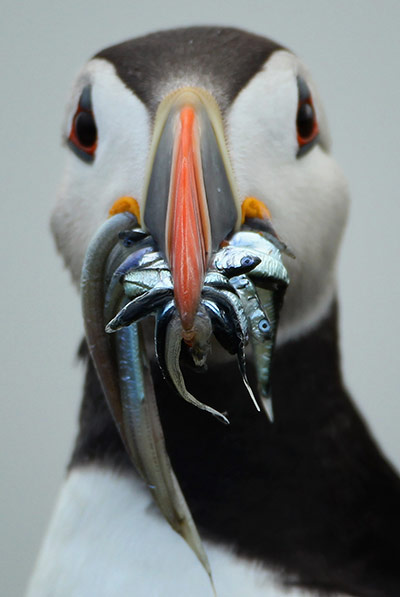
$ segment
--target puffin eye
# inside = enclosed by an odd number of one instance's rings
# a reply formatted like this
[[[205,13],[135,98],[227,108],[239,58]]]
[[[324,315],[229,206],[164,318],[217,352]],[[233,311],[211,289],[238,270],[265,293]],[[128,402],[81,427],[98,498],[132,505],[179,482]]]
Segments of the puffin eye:
[[[76,114],[74,121],[74,130],[77,140],[82,147],[88,151],[92,151],[97,139],[97,133],[96,126],[94,120],[93,114],[90,112],[81,111]]]
[[[305,81],[300,77],[297,78],[299,96],[296,123],[298,147],[297,158],[308,152],[314,145],[318,139],[319,129],[315,111],[310,91]]]
[[[86,86],[83,90],[72,122],[71,129],[68,139],[68,144],[77,156],[88,162],[93,162],[97,143],[97,129],[92,109],[91,96],[91,90],[90,86]]]

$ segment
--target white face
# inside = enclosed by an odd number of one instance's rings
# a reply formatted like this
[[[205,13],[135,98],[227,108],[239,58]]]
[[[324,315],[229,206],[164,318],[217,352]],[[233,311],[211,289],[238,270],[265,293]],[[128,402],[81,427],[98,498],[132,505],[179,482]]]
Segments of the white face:
[[[348,209],[348,194],[346,182],[341,171],[329,153],[329,134],[322,106],[314,85],[308,73],[297,57],[285,50],[274,53],[262,70],[249,82],[236,99],[227,117],[227,135],[231,152],[231,157],[241,195],[257,197],[265,202],[271,212],[273,224],[279,236],[292,250],[297,259],[283,258],[291,279],[280,320],[278,342],[310,329],[328,310],[335,292],[335,264]],[[305,155],[297,158],[296,117],[298,102],[298,92],[296,78],[299,74],[306,81],[311,92],[319,125],[321,146],[317,144]]]
[[[291,280],[282,312],[278,338],[280,342],[307,331],[327,312],[335,292],[335,263],[347,212],[348,199],[346,183],[340,170],[328,152],[329,139],[323,111],[314,86],[306,70],[294,55],[284,50],[275,53],[241,91],[225,116],[226,140],[241,199],[252,195],[264,201],[270,210],[275,229],[296,255],[296,259],[284,258]],[[118,77],[113,66],[105,60],[93,59],[79,76],[69,103],[64,133],[67,139],[82,89],[90,83],[93,112],[98,132],[98,143],[93,164],[84,161],[68,150],[67,164],[52,218],[52,227],[56,240],[75,281],[79,281],[81,267],[88,243],[99,226],[104,222],[113,203],[121,196],[131,196],[137,198],[143,214],[143,194],[147,161],[152,135],[151,117],[145,106]],[[306,155],[298,157],[296,118],[298,106],[298,74],[306,81],[311,92],[319,125],[321,145],[315,144]],[[193,81],[181,80],[178,86],[193,85]]]
[[[58,247],[72,273],[74,281],[79,283],[83,260],[89,242],[98,228],[108,218],[108,211],[116,200],[122,196],[131,196],[141,200],[147,158],[151,139],[151,128],[150,117],[145,106],[124,84],[115,73],[114,67],[104,60],[91,60],[78,77],[68,106],[63,131],[64,140],[68,138],[73,118],[83,88],[90,83],[93,112],[98,133],[98,141],[95,160],[90,164],[82,160],[67,148],[67,160],[63,178],[59,190],[56,205],[52,215],[51,223]]]

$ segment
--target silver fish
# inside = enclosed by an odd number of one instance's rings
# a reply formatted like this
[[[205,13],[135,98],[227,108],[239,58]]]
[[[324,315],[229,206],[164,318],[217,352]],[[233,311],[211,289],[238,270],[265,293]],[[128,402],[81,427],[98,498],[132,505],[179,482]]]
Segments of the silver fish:
[[[235,289],[241,301],[249,324],[250,334],[250,339],[255,337],[263,341],[266,337],[271,337],[271,323],[261,304],[255,286],[246,275],[239,275],[241,276],[232,277],[230,282]]]
[[[270,337],[263,340],[256,333],[253,337],[252,344],[258,382],[259,393],[263,404],[271,420],[273,420],[272,398],[270,393],[269,382],[270,369],[272,353],[275,341],[278,315],[285,290],[290,281],[286,269],[282,262],[281,253],[282,248],[275,241],[271,242],[269,237],[261,233],[242,231],[235,234],[231,241],[233,246],[240,248],[248,247],[257,252],[261,259],[260,264],[249,273],[249,278],[257,287],[257,293],[262,307],[270,322]],[[291,251],[286,252],[293,257]]]
[[[247,317],[249,322],[250,334],[250,341],[252,348],[253,357],[257,378],[258,392],[270,420],[273,421],[272,401],[269,392],[269,385],[270,365],[274,336],[274,330],[273,326],[275,319],[271,321],[259,298],[257,291],[254,285],[247,276],[239,276],[231,279],[231,284],[234,286],[240,297]]]
[[[128,326],[141,320],[156,312],[172,295],[172,288],[167,288],[163,287],[156,287],[149,291],[143,293],[136,298],[126,304],[117,314],[105,327],[105,331],[108,333],[112,333],[124,327]]]
[[[134,225],[134,218],[128,214],[117,214],[102,226],[89,245],[82,270],[81,287],[83,313],[88,346],[105,395],[121,437],[134,464],[148,486],[163,514],[171,525],[186,541],[196,554],[208,575],[215,593],[209,562],[188,507],[170,463],[159,418],[145,345],[136,324],[125,327],[109,338],[105,333],[104,326],[109,314],[123,309],[126,301],[121,284],[119,295],[117,291],[108,292],[109,300],[106,310],[104,303],[105,294],[104,279],[116,281],[106,266],[109,255],[117,241],[118,233]]]
[[[180,357],[182,341],[182,326],[177,312],[174,313],[166,330],[165,338],[164,355],[165,367],[169,377],[181,397],[191,404],[214,415],[217,419],[226,424],[229,424],[229,420],[223,414],[209,406],[199,401],[187,390],[181,370],[179,361]],[[203,343],[207,341],[206,335],[211,336],[211,322],[208,328],[204,328],[204,334]]]
[[[232,290],[229,279],[226,276],[219,272],[214,270],[211,270],[206,273],[204,282],[204,286],[211,286],[214,288],[218,288],[228,290]]]
[[[106,263],[106,273],[104,281],[105,301],[105,309],[107,310],[109,304],[117,304],[121,291],[121,280],[126,273],[132,269],[140,265],[143,257],[146,253],[150,252],[154,249],[147,244],[140,243],[137,248],[130,248],[129,252],[121,243],[117,243],[111,252]],[[115,314],[109,311],[108,318],[111,319]]]
[[[152,252],[145,255],[141,263],[141,267],[150,267],[164,269],[168,269],[167,264],[161,254],[157,250]]]
[[[105,394],[123,441],[134,464],[148,486],[167,521],[187,542],[196,554],[212,581],[210,567],[194,522],[169,461],[158,412],[145,343],[137,322],[154,313],[156,318],[155,337],[156,356],[164,376],[187,402],[212,414],[225,423],[230,423],[224,414],[199,401],[187,390],[180,366],[182,343],[182,325],[174,303],[172,277],[164,257],[156,250],[152,238],[138,228],[136,219],[126,214],[118,214],[106,222],[90,244],[82,271],[82,299],[88,345]],[[236,354],[242,378],[256,408],[261,410],[247,379],[245,347],[251,341],[260,397],[263,402],[270,399],[268,389],[270,361],[275,336],[279,303],[288,282],[288,276],[281,259],[280,248],[263,233],[242,231],[233,235],[228,246],[216,252],[206,276],[194,327],[196,331],[190,351],[195,364],[202,367],[206,362],[212,333],[231,354]],[[105,332],[115,332],[110,337]]]
[[[260,257],[254,252],[249,252],[247,247],[242,248],[234,246],[231,244],[217,252],[212,263],[213,267],[228,277],[244,274],[254,269],[261,261]]]
[[[211,300],[217,307],[222,306],[223,309],[227,309],[229,313],[228,318],[235,324],[235,334],[238,340],[235,346],[235,350],[237,357],[239,369],[242,377],[243,382],[254,405],[257,411],[261,410],[248,380],[246,368],[246,361],[245,348],[249,339],[249,331],[247,317],[241,300],[232,287],[233,292],[228,290],[216,289],[206,286],[203,290],[203,296],[207,299]],[[222,346],[225,345],[224,336],[226,328],[217,330],[221,333]],[[215,308],[213,313],[216,315]]]
[[[240,345],[242,342],[242,338],[237,333],[237,327],[232,319],[228,315],[223,305],[217,303],[211,299],[203,298],[202,303],[210,318],[212,325],[214,335],[223,348],[232,355],[236,355],[240,349]]]
[[[117,332],[114,336],[117,354],[124,428],[129,451],[136,467],[146,483],[161,511],[173,529],[181,535],[196,554],[208,574],[215,594],[210,565],[199,535],[187,504],[173,470],[167,453],[156,401],[155,394],[145,348],[145,344],[140,337],[138,326],[134,324]]]
[[[83,316],[88,347],[116,424],[124,443],[126,442],[122,424],[122,411],[119,390],[118,377],[110,350],[110,344],[104,332],[105,321],[104,310],[104,280],[107,259],[116,242],[119,232],[136,223],[134,216],[124,213],[107,220],[100,228],[90,243],[86,253],[81,276],[81,292]]]
[[[173,282],[170,270],[153,267],[151,267],[137,269],[130,271],[124,276],[123,283],[125,294],[130,298],[135,298],[146,292],[148,292],[156,288],[168,288],[173,292]]]
[[[285,267],[282,262],[281,254],[280,250],[260,233],[243,231],[234,234],[230,242],[231,246],[243,249],[248,249],[251,255],[254,251],[260,259],[259,264],[249,272],[249,277],[254,281],[257,286],[271,288],[274,282],[286,286],[289,284],[289,278]]]

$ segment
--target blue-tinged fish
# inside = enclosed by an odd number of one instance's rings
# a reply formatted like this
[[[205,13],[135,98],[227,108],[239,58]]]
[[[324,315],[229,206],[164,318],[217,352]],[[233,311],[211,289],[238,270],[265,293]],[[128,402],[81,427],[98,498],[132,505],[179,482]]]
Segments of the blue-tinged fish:
[[[230,244],[217,252],[213,260],[212,265],[215,269],[219,271],[229,278],[233,276],[236,276],[247,273],[254,269],[261,261],[260,257],[254,252],[249,251],[247,247],[239,248]]]
[[[232,291],[218,289],[206,286],[203,290],[203,297],[210,300],[218,306],[223,308],[226,311],[228,320],[232,321],[235,326],[235,333],[238,339],[236,351],[239,369],[242,377],[243,382],[256,409],[260,412],[260,408],[255,397],[247,377],[245,348],[249,339],[249,331],[247,319],[245,311],[239,296],[235,292],[233,287],[231,287]],[[225,339],[224,328],[218,330],[221,334],[222,344],[224,347]]]
[[[142,294],[125,305],[110,322],[106,325],[105,330],[108,333],[112,333],[122,328],[137,322],[155,313],[157,309],[163,306],[168,299],[172,296],[173,292],[171,288],[157,287]]]
[[[285,267],[282,262],[281,252],[277,246],[271,242],[260,233],[254,232],[242,231],[233,235],[230,241],[230,246],[249,251],[249,255],[257,255],[261,260],[248,274],[257,286],[273,289],[278,286],[287,286],[289,283],[289,278]]]
[[[165,347],[159,346],[157,351],[159,355],[164,347],[164,358],[162,360],[169,379],[181,397],[191,404],[214,415],[217,419],[226,424],[229,424],[229,420],[223,414],[211,407],[199,401],[187,390],[182,372],[180,366],[180,358],[182,342],[182,326],[177,312],[175,311],[169,319],[168,324],[165,329],[165,336],[163,331],[163,338],[165,337]],[[211,332],[211,323],[208,317],[204,311],[199,322],[197,314],[195,320],[197,341],[203,351],[210,338]],[[160,324],[162,328],[162,321],[158,323],[158,334],[160,331]],[[163,314],[161,313],[161,321]]]
[[[269,385],[271,354],[273,349],[274,331],[273,324],[270,319],[260,300],[256,289],[254,285],[247,276],[242,275],[231,279],[232,284],[238,293],[244,308],[249,324],[249,330],[250,342],[252,349],[253,360],[257,377],[258,392],[267,413],[271,421],[273,420],[272,404],[269,392]]]
[[[84,262],[81,281],[82,305],[88,346],[106,398],[120,434],[132,461],[148,486],[161,511],[170,524],[186,541],[196,554],[209,576],[215,594],[209,562],[190,512],[170,463],[159,418],[146,348],[136,323],[118,331],[110,338],[105,333],[104,326],[109,314],[124,310],[127,299],[122,284],[117,285],[113,270],[115,263],[109,256],[118,241],[118,234],[136,224],[131,214],[117,214],[103,225],[90,243]],[[104,284],[106,279],[114,285],[112,290]],[[121,260],[127,256],[120,251]],[[105,293],[109,301],[105,307]]]

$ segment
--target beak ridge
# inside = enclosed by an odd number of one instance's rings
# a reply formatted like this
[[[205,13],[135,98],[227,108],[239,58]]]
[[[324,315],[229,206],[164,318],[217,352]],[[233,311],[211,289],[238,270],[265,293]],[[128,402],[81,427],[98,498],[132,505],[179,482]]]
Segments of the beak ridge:
[[[156,115],[155,132],[151,154],[144,218],[144,223],[168,261],[171,269],[174,285],[174,297],[181,321],[183,339],[191,346],[195,335],[195,320],[205,276],[212,252],[217,250],[223,240],[233,232],[240,222],[241,214],[223,134],[222,120],[217,104],[207,92],[195,88],[182,90],[163,100]]]

